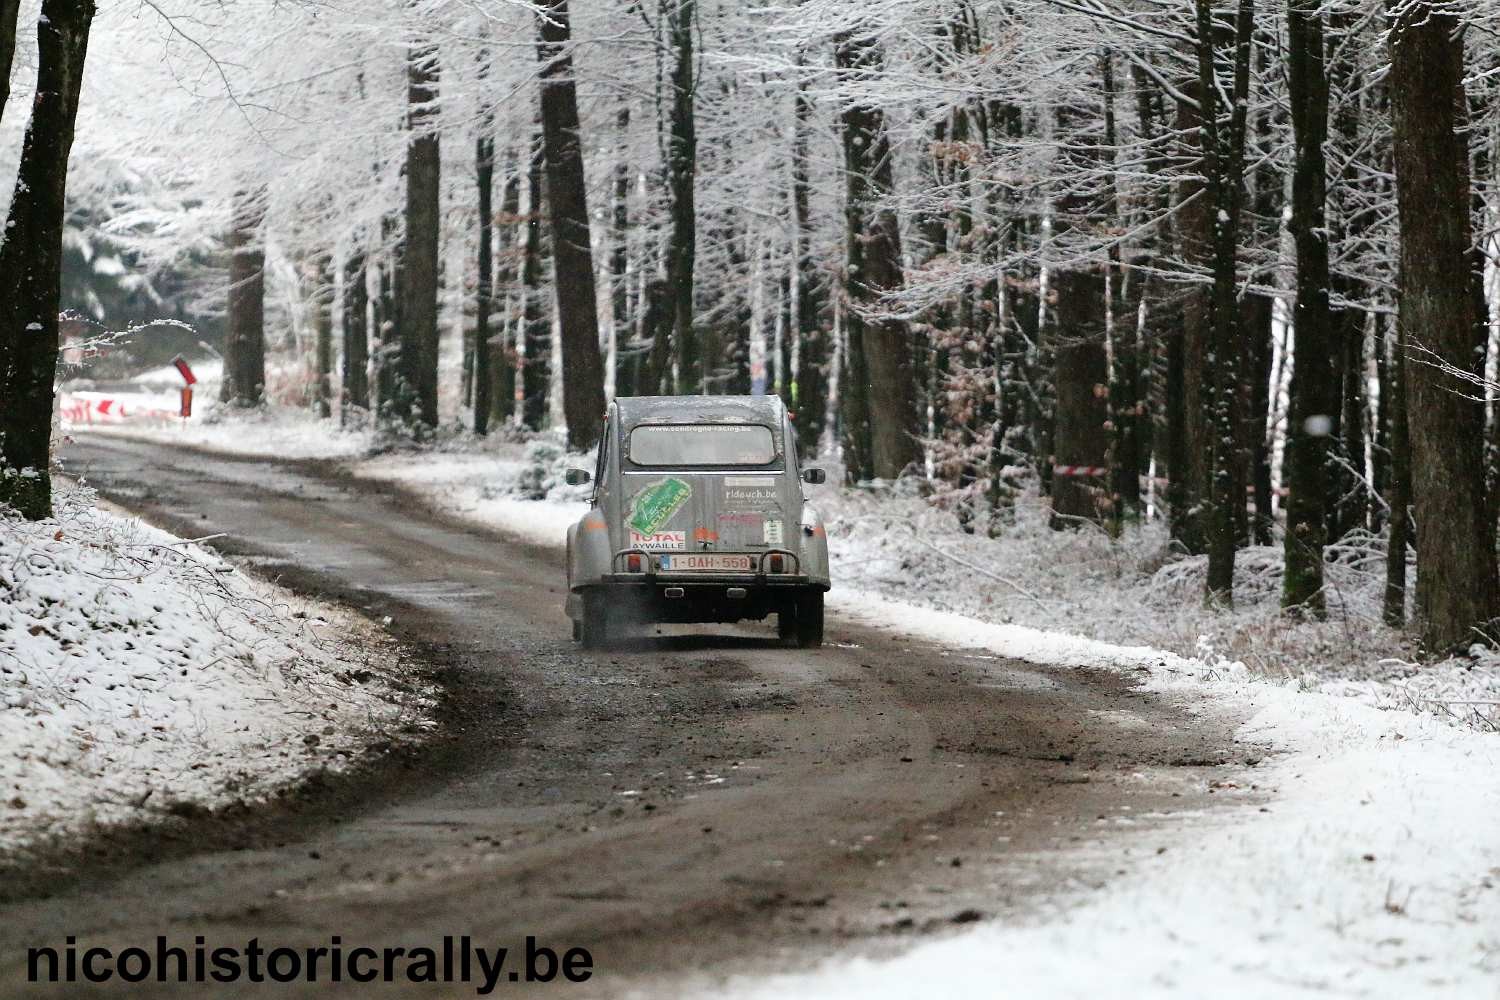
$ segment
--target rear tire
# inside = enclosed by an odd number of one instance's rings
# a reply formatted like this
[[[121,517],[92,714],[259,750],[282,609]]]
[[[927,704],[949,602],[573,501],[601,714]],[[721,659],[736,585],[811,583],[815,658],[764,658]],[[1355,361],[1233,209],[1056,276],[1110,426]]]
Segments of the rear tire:
[[[798,648],[813,649],[821,647],[824,641],[824,594],[821,590],[798,596],[796,602],[795,625],[795,637]]]
[[[606,595],[596,590],[590,590],[583,593],[583,618],[576,626],[583,648],[596,650],[607,648],[610,638],[611,625],[609,608],[606,599]]]
[[[583,637],[583,628],[582,623],[578,620],[571,621],[572,629],[572,638],[574,642],[581,642]]]

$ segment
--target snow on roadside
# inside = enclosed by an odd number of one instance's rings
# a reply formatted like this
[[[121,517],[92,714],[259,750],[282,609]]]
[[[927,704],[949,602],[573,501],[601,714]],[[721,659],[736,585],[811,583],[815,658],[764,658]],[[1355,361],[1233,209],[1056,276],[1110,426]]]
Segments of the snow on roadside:
[[[261,409],[228,413],[209,402],[211,391],[202,390],[193,419],[158,419],[142,422],[75,423],[67,421],[68,411],[64,409],[63,431],[149,440],[169,444],[179,444],[240,456],[260,456],[290,459],[347,458],[368,454],[375,445],[376,435],[371,430],[340,429],[335,420],[322,420],[305,409],[271,405]],[[147,411],[149,407],[177,409],[176,395],[115,393],[108,396]]]
[[[213,554],[128,518],[96,507],[91,492],[59,491],[57,518],[34,524],[0,516],[0,852],[107,825],[261,799],[313,772],[343,770],[370,745],[427,728],[432,696],[399,675],[397,651],[374,628],[353,615],[305,602],[240,574]]]
[[[1154,830],[1127,874],[1108,888],[1029,923],[987,926],[917,947],[892,959],[835,960],[810,973],[696,986],[700,993],[743,998],[811,996],[865,1000],[911,996],[914,983],[933,995],[956,997],[1029,997],[1500,996],[1500,781],[1500,735],[1475,733],[1429,716],[1389,711],[1255,677],[1241,665],[1189,660],[1143,648],[1121,647],[846,594],[839,610],[874,622],[898,620],[903,632],[931,641],[1067,667],[1107,667],[1141,673],[1145,686],[1212,710],[1235,710],[1248,718],[1238,737],[1282,751],[1252,773],[1253,781],[1275,793],[1266,806],[1245,805],[1191,820],[1171,834]]]
[[[570,462],[560,446],[544,440],[525,445],[515,442],[495,441],[480,450],[465,448],[395,453],[363,459],[350,465],[355,476],[395,484],[418,495],[436,510],[541,547],[563,547],[568,528],[586,513],[589,488],[568,488],[560,479],[566,467],[587,464],[577,460]]]

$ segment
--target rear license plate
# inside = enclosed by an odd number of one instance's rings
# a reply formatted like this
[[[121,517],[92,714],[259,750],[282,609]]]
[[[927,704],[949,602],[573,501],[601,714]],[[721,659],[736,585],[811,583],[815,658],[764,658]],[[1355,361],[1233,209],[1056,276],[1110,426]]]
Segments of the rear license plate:
[[[751,556],[734,554],[686,554],[660,557],[660,568],[662,572],[750,573],[754,571],[754,561]]]

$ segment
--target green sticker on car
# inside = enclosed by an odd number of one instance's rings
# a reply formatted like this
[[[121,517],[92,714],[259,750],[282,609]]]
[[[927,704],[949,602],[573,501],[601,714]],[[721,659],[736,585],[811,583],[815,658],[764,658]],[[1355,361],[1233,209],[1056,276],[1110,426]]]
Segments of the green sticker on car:
[[[636,494],[632,502],[629,523],[630,527],[642,535],[653,536],[686,505],[693,495],[692,486],[680,478],[670,478],[650,485]]]

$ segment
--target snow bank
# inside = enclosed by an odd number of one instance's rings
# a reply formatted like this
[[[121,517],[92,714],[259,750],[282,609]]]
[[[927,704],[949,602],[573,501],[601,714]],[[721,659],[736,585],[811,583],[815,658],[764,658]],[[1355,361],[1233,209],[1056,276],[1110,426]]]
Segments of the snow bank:
[[[34,524],[0,517],[0,850],[102,825],[147,819],[154,815],[255,800],[312,772],[341,769],[373,741],[424,727],[431,699],[398,677],[396,651],[359,618],[301,601],[242,575],[200,548],[97,507],[85,490],[59,493],[57,519]]]
[[[953,997],[1277,997],[1495,996],[1500,967],[1500,813],[1500,737],[1445,725],[1436,718],[1389,711],[1252,677],[1241,665],[1197,661],[926,611],[914,611],[874,598],[844,595],[840,613],[890,622],[920,638],[1063,666],[1111,667],[1140,673],[1149,689],[1171,693],[1207,710],[1234,709],[1250,715],[1239,736],[1286,754],[1215,790],[1226,796],[1244,795],[1248,780],[1274,795],[1266,806],[1244,805],[1190,820],[1170,834],[1157,830],[1114,858],[1122,875],[1103,891],[1079,897],[1062,886],[1041,915],[1019,924],[988,925],[958,936],[921,944],[894,959],[833,960],[811,973],[695,986],[699,994],[745,998],[808,996],[869,1000],[926,995]]]

